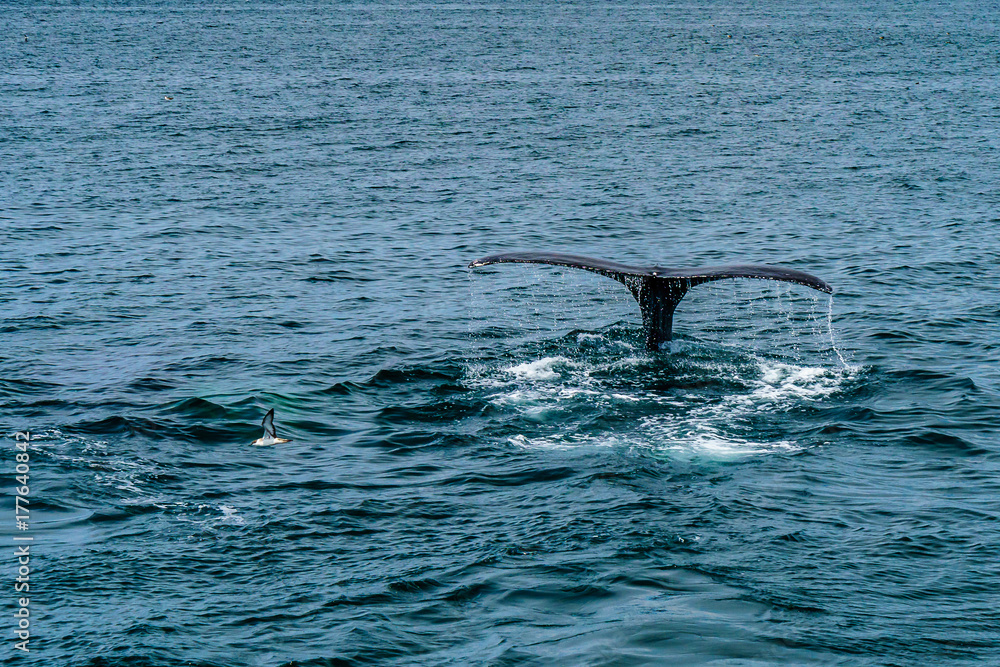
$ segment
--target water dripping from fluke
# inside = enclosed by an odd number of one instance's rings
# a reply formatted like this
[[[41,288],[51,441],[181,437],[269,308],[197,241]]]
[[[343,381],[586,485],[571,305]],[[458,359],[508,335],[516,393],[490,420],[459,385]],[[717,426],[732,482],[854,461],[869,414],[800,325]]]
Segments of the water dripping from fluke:
[[[853,370],[853,368],[845,359],[842,353],[836,344],[833,325],[833,303],[834,297],[831,292],[828,301],[827,321],[828,327],[828,333],[831,347],[835,353],[844,369]]]

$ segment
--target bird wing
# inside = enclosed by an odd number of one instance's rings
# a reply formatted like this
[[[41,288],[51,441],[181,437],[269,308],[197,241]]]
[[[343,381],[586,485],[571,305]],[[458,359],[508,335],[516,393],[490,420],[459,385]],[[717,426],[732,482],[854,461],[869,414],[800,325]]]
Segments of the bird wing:
[[[276,432],[273,424],[274,416],[274,409],[272,408],[266,414],[262,422],[266,437],[272,438],[276,438]]]

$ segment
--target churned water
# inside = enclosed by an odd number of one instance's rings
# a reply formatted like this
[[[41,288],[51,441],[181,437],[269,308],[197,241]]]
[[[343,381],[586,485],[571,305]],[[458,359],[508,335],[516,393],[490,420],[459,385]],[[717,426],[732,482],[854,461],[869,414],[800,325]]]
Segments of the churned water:
[[[5,664],[95,666],[462,665],[1000,665],[1000,305],[1000,93],[1000,16],[994,3],[710,3],[222,4],[8,3],[0,13],[0,303],[0,422],[4,435],[0,560]],[[550,267],[503,265],[469,272],[469,261],[500,250],[553,250],[670,267],[757,261],[808,270],[834,285],[834,299],[799,286],[742,279],[695,287],[675,314],[676,339],[660,354],[645,353],[638,309],[621,286],[600,276]],[[16,528],[15,432],[31,431],[28,528]],[[30,544],[30,601],[18,602],[16,545]],[[269,408],[287,445],[251,448]],[[28,654],[16,647],[20,607],[30,610]]]

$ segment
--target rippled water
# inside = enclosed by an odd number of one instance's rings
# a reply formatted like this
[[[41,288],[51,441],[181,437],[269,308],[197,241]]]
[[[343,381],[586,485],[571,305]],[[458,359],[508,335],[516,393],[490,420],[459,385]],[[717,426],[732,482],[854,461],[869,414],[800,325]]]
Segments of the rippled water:
[[[858,3],[473,4],[187,5],[9,5],[0,15],[0,225],[5,232],[0,262],[0,424],[9,436],[4,475],[5,664],[115,665],[992,664],[1000,661],[998,478],[1000,109],[997,12],[980,4]],[[756,281],[718,282],[693,289],[677,310],[674,341],[661,354],[644,353],[638,308],[617,282],[563,268],[505,265],[469,272],[467,263],[492,252],[535,248],[677,267],[755,261],[809,270],[835,286],[833,299],[802,287]],[[31,429],[32,622],[31,654],[14,650],[14,431]],[[250,447],[270,407],[287,446]]]

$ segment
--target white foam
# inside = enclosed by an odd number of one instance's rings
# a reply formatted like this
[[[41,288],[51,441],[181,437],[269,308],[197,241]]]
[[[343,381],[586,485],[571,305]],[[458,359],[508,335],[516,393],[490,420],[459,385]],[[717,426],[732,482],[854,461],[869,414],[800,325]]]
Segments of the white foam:
[[[528,362],[504,369],[507,373],[511,374],[520,379],[527,380],[554,380],[562,377],[556,368],[565,368],[575,366],[574,362],[565,357],[546,357],[533,362]]]
[[[788,441],[778,441],[767,443],[724,437],[713,437],[706,434],[690,440],[660,449],[669,453],[673,459],[690,460],[698,458],[716,461],[732,461],[747,457],[767,454],[777,451],[796,451],[802,447]]]
[[[517,447],[525,449],[549,449],[560,450],[577,449],[588,446],[595,447],[609,447],[620,446],[625,443],[619,438],[615,436],[599,437],[578,436],[571,434],[542,437],[528,437],[523,434],[519,434],[508,438],[508,442]]]
[[[680,460],[702,459],[729,461],[772,453],[795,451],[806,445],[787,439],[761,440],[756,425],[760,412],[782,412],[834,395],[859,369],[852,367],[801,365],[768,359],[738,350],[732,350],[745,361],[730,363],[700,358],[705,355],[691,355],[691,368],[685,362],[684,377],[710,376],[742,388],[720,397],[695,390],[674,389],[666,391],[604,379],[648,372],[643,367],[651,363],[647,356],[583,358],[572,359],[562,356],[550,356],[498,369],[480,368],[470,382],[489,389],[488,400],[497,407],[517,412],[522,419],[548,424],[548,428],[530,429],[507,440],[518,448],[565,449],[584,447],[610,447],[639,450]],[[635,415],[634,420],[611,428],[591,430],[581,415],[611,410]],[[688,342],[679,353],[705,347]],[[577,417],[583,419],[577,431]]]
[[[521,434],[508,438],[510,445],[525,449],[547,449],[558,450],[579,449],[584,447],[629,449],[663,455],[672,459],[688,461],[698,459],[728,461],[780,451],[787,452],[802,449],[796,443],[785,440],[769,442],[758,442],[725,434],[716,426],[711,423],[685,420],[668,419],[651,418],[643,421],[638,430],[625,434],[619,434],[607,432],[598,434],[580,434],[566,433],[532,437]]]
[[[757,386],[746,399],[754,401],[766,401],[778,403],[800,400],[813,401],[830,395],[839,390],[846,379],[850,379],[857,369],[853,367],[843,367],[839,369],[799,366],[791,364],[758,360],[761,376],[752,382]]]
[[[235,525],[244,525],[245,521],[242,517],[238,515],[236,509],[233,507],[224,505],[220,505],[219,508],[223,513],[223,517],[221,518],[221,522],[234,524]]]
[[[722,405],[709,405],[682,419],[673,416],[650,417],[643,420],[642,429],[649,437],[648,447],[653,450],[666,453],[673,458],[688,460],[696,458],[725,461],[777,451],[793,451],[801,448],[796,443],[785,440],[766,442],[750,440],[724,431],[732,417]]]

